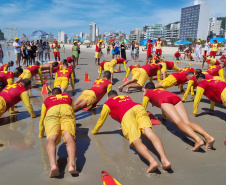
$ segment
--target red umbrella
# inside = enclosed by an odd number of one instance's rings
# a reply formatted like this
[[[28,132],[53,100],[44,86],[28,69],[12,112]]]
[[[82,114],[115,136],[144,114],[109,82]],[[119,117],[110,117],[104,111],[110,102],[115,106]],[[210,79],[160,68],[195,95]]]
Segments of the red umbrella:
[[[112,42],[116,40],[115,38],[114,38],[109,41],[110,42]]]

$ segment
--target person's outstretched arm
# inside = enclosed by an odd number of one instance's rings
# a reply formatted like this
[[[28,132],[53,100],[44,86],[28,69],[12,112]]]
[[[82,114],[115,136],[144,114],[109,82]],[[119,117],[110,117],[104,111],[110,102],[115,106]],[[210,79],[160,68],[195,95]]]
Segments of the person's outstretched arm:
[[[158,82],[161,82],[161,70],[158,70],[157,73],[157,78]]]
[[[34,112],[32,104],[31,104],[29,96],[27,91],[26,91],[22,93],[21,92],[20,98],[21,96],[21,99],[23,102],[28,111],[32,118],[36,118],[36,116]]]
[[[46,107],[44,103],[42,104],[41,117],[39,123],[39,138],[45,137],[44,136],[44,120],[46,113]]]
[[[109,84],[107,88],[107,100],[108,98],[108,94],[112,89],[112,84]]]
[[[127,73],[125,78],[128,78],[130,72],[130,68],[128,68]]]
[[[43,79],[42,75],[41,66],[38,70],[39,76],[40,76],[40,80],[43,86]]]
[[[100,67],[99,75],[98,77],[99,79],[102,73],[102,67]]]
[[[188,95],[191,90],[192,85],[193,87],[194,81],[193,80],[189,80],[188,85],[182,100],[184,102],[186,99]]]
[[[146,109],[149,102],[149,98],[146,96],[144,96],[143,99],[142,105],[143,105],[145,109]]]
[[[219,76],[225,81],[223,69],[220,69],[219,72]],[[226,73],[225,72],[225,74],[226,74]]]
[[[108,115],[111,111],[109,107],[105,104],[104,104],[102,109],[100,117],[93,131],[92,132],[93,134],[97,134],[99,130],[103,125]]]
[[[194,101],[193,112],[193,116],[196,116],[197,114],[197,110],[203,94],[204,93],[204,89],[200,87],[197,87],[196,95]]]
[[[71,78],[70,76],[71,79],[71,83],[73,92],[74,94],[75,89],[74,82],[74,78],[73,73],[71,73]]]

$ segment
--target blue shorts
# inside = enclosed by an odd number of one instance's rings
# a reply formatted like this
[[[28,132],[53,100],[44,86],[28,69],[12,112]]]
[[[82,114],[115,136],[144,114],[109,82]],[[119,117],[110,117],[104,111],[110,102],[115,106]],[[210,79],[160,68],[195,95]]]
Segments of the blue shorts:
[[[118,50],[119,51],[115,51],[115,54],[120,55],[120,51]]]
[[[114,49],[113,51],[112,49],[112,54],[116,54]]]

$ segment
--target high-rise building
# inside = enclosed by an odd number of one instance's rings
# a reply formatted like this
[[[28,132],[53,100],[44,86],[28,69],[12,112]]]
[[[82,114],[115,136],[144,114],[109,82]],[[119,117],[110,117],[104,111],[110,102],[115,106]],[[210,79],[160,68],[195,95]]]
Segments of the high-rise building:
[[[17,38],[18,36],[18,31],[16,27],[14,25],[12,28],[7,28],[6,26],[3,30],[4,35],[4,39],[7,41],[14,40],[16,36]]]
[[[21,41],[28,41],[29,40],[28,37],[24,34],[22,34],[21,37]]]
[[[58,33],[58,42],[61,43],[62,42],[63,43],[67,43],[67,34],[64,33],[66,32],[61,31],[59,32]]]
[[[209,21],[210,9],[208,5],[206,4],[205,0],[195,0],[193,6],[187,7],[181,9],[181,18],[180,35],[180,39],[183,40],[189,38],[195,39],[199,39],[206,40],[208,35],[209,25]]]
[[[96,23],[95,22],[91,22],[89,26],[90,26],[90,32],[89,37],[90,35],[90,40],[91,42],[95,42],[96,38]]]
[[[211,20],[210,18],[209,25],[209,34],[212,35],[220,36],[221,30],[221,25],[222,21],[221,20],[217,20],[216,16],[215,18],[214,16]]]
[[[81,39],[83,39],[84,41],[85,33],[84,32],[80,32],[80,35],[79,35]]]
[[[99,37],[99,29],[96,25],[96,37]]]
[[[170,29],[165,30],[165,39],[169,40],[172,39],[178,39],[179,37],[180,27],[180,23],[178,23],[174,24],[176,23],[170,25]]]
[[[155,40],[159,37],[164,37],[165,31],[165,27],[162,26],[162,24],[155,24],[147,28],[145,36],[145,38],[148,38],[155,39]]]

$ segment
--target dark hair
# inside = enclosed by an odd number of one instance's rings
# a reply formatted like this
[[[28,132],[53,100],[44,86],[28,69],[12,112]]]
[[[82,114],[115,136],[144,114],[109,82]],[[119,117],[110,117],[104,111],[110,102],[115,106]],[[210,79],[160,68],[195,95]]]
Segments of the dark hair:
[[[75,58],[74,54],[73,56],[72,54],[72,58]]]
[[[62,90],[59,88],[53,88],[52,93],[52,95],[61,94],[62,94]]]
[[[149,82],[145,85],[145,89],[151,90],[149,89],[155,89],[155,84],[153,82]]]
[[[108,94],[109,97],[116,96],[118,96],[118,94],[115,90],[111,90]]]
[[[21,73],[23,73],[23,69],[21,67],[17,67],[14,71],[15,72],[23,74]]]
[[[27,86],[31,85],[31,80],[27,78],[23,79],[21,83],[23,83],[24,87],[29,87]]]
[[[187,73],[186,76],[190,75],[194,75],[194,72],[191,71]]]
[[[109,71],[105,71],[104,73],[104,77],[106,77],[108,79],[112,78],[111,77],[111,72]]]
[[[14,65],[14,62],[13,61],[9,61],[8,64],[10,65]]]
[[[53,65],[53,67],[57,67],[58,66],[58,62],[54,62]]]
[[[63,61],[63,66],[64,66],[68,68],[68,62],[67,61]]]
[[[6,86],[6,83],[2,81],[0,81],[0,86],[3,90]]]
[[[65,59],[63,59],[63,62],[69,62]]]
[[[155,62],[156,64],[160,62],[160,60],[156,60]]]
[[[202,70],[200,69],[195,69],[195,73],[198,74],[202,73]]]
[[[35,65],[39,65],[38,66],[40,65],[39,61],[35,61]]]
[[[201,78],[202,79],[206,79],[204,74],[202,73],[201,73],[197,75],[196,78],[197,79]]]
[[[162,70],[162,65],[160,64],[158,64],[160,67]]]

